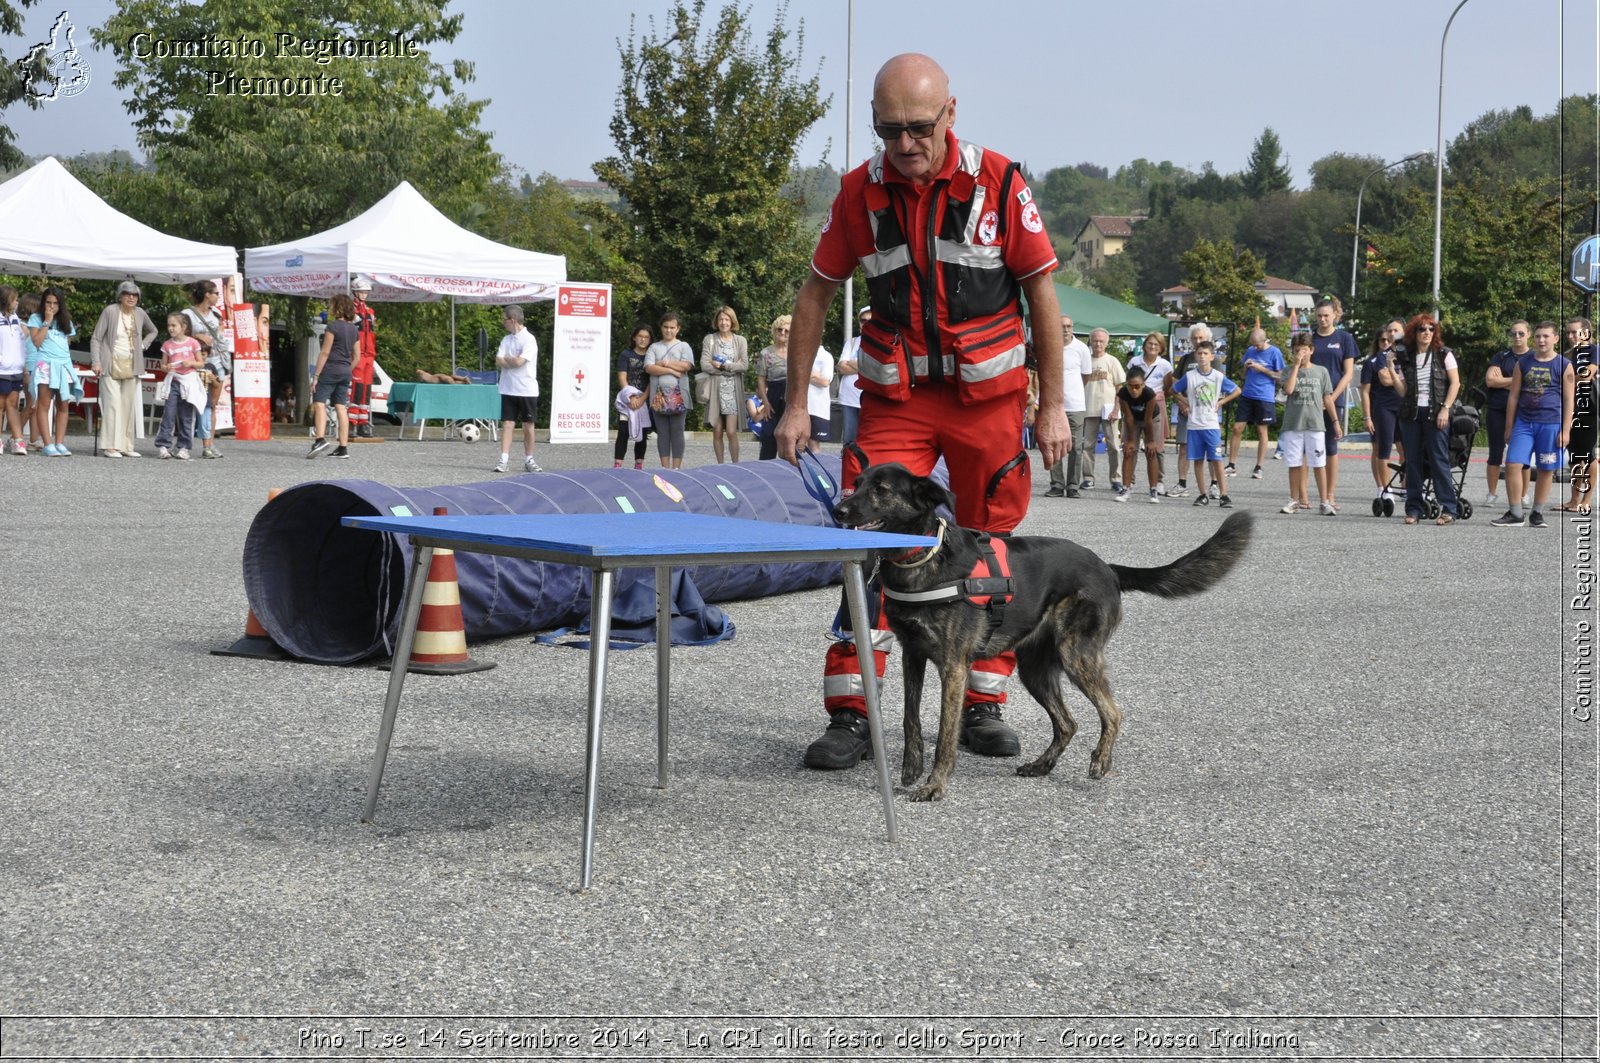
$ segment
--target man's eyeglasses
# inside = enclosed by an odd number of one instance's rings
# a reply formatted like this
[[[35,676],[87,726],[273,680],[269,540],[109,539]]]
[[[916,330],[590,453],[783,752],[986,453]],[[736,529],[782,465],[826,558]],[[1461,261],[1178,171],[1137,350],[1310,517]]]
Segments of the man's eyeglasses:
[[[872,127],[877,136],[886,144],[894,144],[903,135],[908,135],[915,140],[926,140],[932,136],[938,123],[943,117],[948,106],[948,100],[931,121],[906,124],[894,124],[874,122]]]

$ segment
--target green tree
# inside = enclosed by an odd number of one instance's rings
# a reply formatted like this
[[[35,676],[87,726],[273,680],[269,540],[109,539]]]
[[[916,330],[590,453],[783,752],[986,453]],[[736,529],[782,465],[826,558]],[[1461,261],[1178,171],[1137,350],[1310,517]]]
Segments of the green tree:
[[[1159,292],[1179,282],[1182,276],[1181,255],[1201,240],[1232,241],[1240,218],[1245,208],[1243,202],[1218,203],[1205,200],[1179,197],[1166,214],[1152,217],[1134,228],[1123,253],[1135,268],[1139,286],[1139,304],[1148,308],[1159,306]]]
[[[801,206],[781,192],[794,166],[795,146],[827,110],[816,75],[802,80],[803,27],[791,35],[782,9],[760,43],[753,40],[743,11],[733,4],[722,8],[714,24],[706,21],[704,0],[689,6],[677,2],[668,13],[665,34],[631,35],[620,48],[622,79],[611,129],[617,153],[595,164],[594,172],[622,195],[618,218],[611,229],[619,238],[619,248],[642,269],[651,286],[638,310],[652,317],[669,308],[681,314],[691,343],[708,327],[715,307],[727,302],[749,323],[763,322],[792,305],[793,293],[806,274],[811,242],[800,223]]]
[[[1191,312],[1197,319],[1230,325],[1231,334],[1238,335],[1238,328],[1253,328],[1257,317],[1268,317],[1270,305],[1255,286],[1265,278],[1263,261],[1250,250],[1238,250],[1230,240],[1201,240],[1182,256],[1183,283],[1195,292]]]
[[[229,0],[131,0],[92,34],[99,45],[115,52],[121,65],[113,83],[130,95],[125,105],[167,195],[166,223],[207,239],[244,246],[290,239],[348,220],[407,179],[446,213],[456,213],[482,195],[500,166],[477,122],[484,103],[467,100],[456,88],[471,77],[470,64],[458,63],[449,71],[431,59],[426,47],[455,40],[463,16],[445,14],[446,0]],[[381,40],[397,35],[417,44],[416,57],[364,60],[336,58],[325,64],[277,48],[281,33],[298,41],[342,37]],[[202,60],[136,52],[129,43],[142,31],[157,40],[239,39],[264,44],[264,55]],[[309,92],[302,79],[320,77],[341,81],[337,96],[326,81]],[[256,91],[291,84],[296,94],[260,97]]]
[[[47,69],[46,57],[41,54],[32,54],[13,61],[0,61],[0,116],[10,105],[20,101],[36,108],[40,103],[27,93],[28,77],[43,78]],[[22,9],[35,5],[38,0],[0,0],[0,39],[18,41],[22,32]],[[0,173],[17,168],[25,161],[24,156],[14,147],[14,134],[8,125],[0,120]]]
[[[478,125],[483,103],[467,100],[458,88],[472,78],[471,64],[458,62],[448,69],[431,58],[429,47],[456,39],[463,16],[446,14],[447,0],[203,0],[129,0],[92,35],[120,61],[114,84],[129,95],[125,104],[154,172],[144,176],[125,170],[97,175],[93,187],[120,209],[163,230],[241,248],[302,237],[351,219],[406,179],[446,214],[460,221],[478,213],[501,164]],[[400,58],[311,58],[300,48],[280,49],[281,34],[293,42],[344,38],[413,41],[414,52]],[[408,360],[396,346],[411,318],[436,327],[425,348],[436,366],[449,309],[426,305],[386,308],[381,321],[383,357]],[[132,43],[141,32],[156,40],[223,40],[261,44],[260,53],[201,59],[160,56],[155,49],[133,50]],[[308,335],[306,299],[282,298],[273,319],[296,337]]]
[[[1481,383],[1489,354],[1500,348],[1506,326],[1515,319],[1558,318],[1577,303],[1578,292],[1565,277],[1571,249],[1563,209],[1593,216],[1594,190],[1577,190],[1568,182],[1516,178],[1502,184],[1478,179],[1447,184],[1444,193],[1440,294],[1445,339],[1463,361],[1462,376],[1467,388]],[[1433,192],[1419,189],[1411,193],[1407,220],[1391,230],[1372,232],[1369,242],[1373,248],[1354,309],[1359,320],[1370,322],[1432,310]]]
[[[1281,142],[1272,127],[1266,127],[1255,142],[1242,181],[1245,192],[1250,198],[1259,200],[1274,193],[1288,190],[1291,183],[1290,172],[1282,157]]]

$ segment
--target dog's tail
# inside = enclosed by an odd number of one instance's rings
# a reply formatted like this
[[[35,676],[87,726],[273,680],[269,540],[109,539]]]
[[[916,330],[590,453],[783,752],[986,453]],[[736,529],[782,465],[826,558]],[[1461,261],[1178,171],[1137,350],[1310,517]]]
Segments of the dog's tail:
[[[1147,593],[1166,598],[1177,598],[1201,593],[1218,583],[1241,559],[1252,537],[1253,519],[1249,513],[1238,512],[1231,515],[1205,543],[1167,565],[1149,568],[1138,568],[1113,564],[1109,566],[1118,579],[1121,590]]]

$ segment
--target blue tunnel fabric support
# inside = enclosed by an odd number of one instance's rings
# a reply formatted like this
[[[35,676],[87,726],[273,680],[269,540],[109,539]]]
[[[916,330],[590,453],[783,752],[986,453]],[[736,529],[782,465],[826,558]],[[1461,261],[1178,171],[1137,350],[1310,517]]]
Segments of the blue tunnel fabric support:
[[[396,636],[411,558],[410,540],[345,528],[340,521],[346,515],[426,514],[443,505],[453,514],[643,512],[680,511],[813,526],[830,526],[831,497],[816,488],[822,479],[838,488],[839,458],[824,454],[806,474],[779,460],[679,470],[640,471],[609,469],[527,474],[480,483],[405,489],[363,480],[316,481],[283,491],[258,513],[246,537],[242,568],[248,601],[268,634],[291,655],[317,663],[350,664],[388,652]],[[588,616],[592,579],[587,569],[464,552],[456,557],[465,632],[469,641],[527,633],[577,624]],[[839,564],[769,564],[696,567],[691,578],[705,602],[731,601],[826,586],[842,580]],[[636,582],[655,579],[650,569],[628,569],[617,573],[617,595]]]

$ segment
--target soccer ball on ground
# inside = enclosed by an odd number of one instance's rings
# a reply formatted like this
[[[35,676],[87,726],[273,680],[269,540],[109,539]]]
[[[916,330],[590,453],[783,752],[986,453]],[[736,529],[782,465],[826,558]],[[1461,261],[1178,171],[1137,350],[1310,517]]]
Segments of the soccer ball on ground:
[[[459,428],[459,433],[463,442],[469,444],[477,442],[481,435],[481,430],[476,424],[470,423],[464,423]]]

